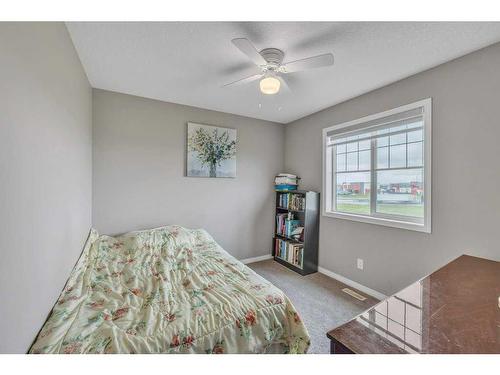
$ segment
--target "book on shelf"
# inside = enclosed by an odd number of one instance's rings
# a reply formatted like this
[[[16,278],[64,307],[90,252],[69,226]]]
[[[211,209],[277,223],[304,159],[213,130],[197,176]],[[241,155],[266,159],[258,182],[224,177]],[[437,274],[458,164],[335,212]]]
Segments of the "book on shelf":
[[[285,235],[286,237],[290,237],[292,236],[292,232],[298,227],[300,226],[300,221],[298,220],[285,220]]]
[[[303,211],[305,208],[305,197],[299,194],[289,193],[280,193],[279,196],[279,207],[291,210],[299,211]]]
[[[293,219],[293,215],[287,214],[276,214],[276,234],[287,237],[291,237],[293,232],[300,226],[300,220]]]
[[[279,239],[275,239],[275,256],[286,261],[291,264],[299,268],[303,268],[303,245],[289,242],[285,240]]]
[[[292,232],[290,236],[291,237],[296,240],[301,241],[305,240],[304,239],[303,235],[304,231],[304,227],[302,226],[297,226]]]

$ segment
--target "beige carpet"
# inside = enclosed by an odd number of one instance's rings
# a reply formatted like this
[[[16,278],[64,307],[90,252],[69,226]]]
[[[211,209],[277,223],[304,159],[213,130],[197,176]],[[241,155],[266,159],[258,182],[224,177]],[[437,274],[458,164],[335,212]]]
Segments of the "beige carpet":
[[[325,334],[330,330],[346,322],[358,314],[364,311],[376,303],[376,299],[365,295],[368,299],[362,302],[346,294],[342,290],[346,285],[322,274],[316,273],[306,276],[302,276],[272,260],[248,264],[248,266],[282,290],[290,299],[299,313],[311,337],[311,346],[308,353],[329,353],[329,341]]]

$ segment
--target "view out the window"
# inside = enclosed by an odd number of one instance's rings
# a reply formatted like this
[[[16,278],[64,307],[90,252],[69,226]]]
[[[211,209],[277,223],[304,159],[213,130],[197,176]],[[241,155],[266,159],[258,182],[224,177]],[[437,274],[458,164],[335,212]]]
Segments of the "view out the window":
[[[327,163],[326,178],[332,179],[327,184],[331,190],[331,198],[326,200],[331,207],[326,207],[329,212],[396,220],[424,225],[425,213],[425,156],[424,148],[425,120],[422,108],[418,108],[375,121],[370,121],[365,128],[357,126],[355,131],[331,131],[326,133],[326,158],[331,158]]]

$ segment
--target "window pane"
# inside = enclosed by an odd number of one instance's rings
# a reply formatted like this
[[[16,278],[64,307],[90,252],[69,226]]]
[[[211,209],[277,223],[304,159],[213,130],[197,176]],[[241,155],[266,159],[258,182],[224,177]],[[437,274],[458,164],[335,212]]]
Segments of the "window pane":
[[[407,328],[405,332],[405,341],[409,344],[417,348],[417,349],[421,349],[421,336],[417,333],[413,331],[412,331]]]
[[[421,322],[422,318],[421,314],[421,310],[407,303],[406,308],[406,326],[411,329],[417,332],[421,332]]]
[[[401,324],[404,324],[405,320],[405,303],[402,301],[398,299],[394,298],[389,298],[387,302],[388,302],[388,317],[394,321],[395,321]]]
[[[357,151],[358,149],[358,142],[354,142],[352,143],[347,143],[347,150],[348,152]]]
[[[424,217],[423,197],[424,193],[423,188],[423,169],[402,170],[397,170],[381,171],[377,172],[377,194],[376,211],[379,213],[392,214],[422,218]]]
[[[408,167],[422,166],[423,164],[423,142],[418,142],[416,143],[412,143],[408,144]]]
[[[407,133],[408,135],[408,142],[413,142],[422,141],[423,139],[423,130],[418,130],[416,131],[415,131]]]
[[[342,172],[346,170],[346,154],[344,153],[345,154],[340,154],[336,156],[337,164],[336,171],[338,172]]]
[[[404,327],[403,325],[398,323],[391,320],[388,320],[388,329],[386,329],[394,335],[402,339],[404,338]]]
[[[359,170],[370,170],[371,166],[370,159],[370,155],[371,151],[369,150],[365,150],[367,151],[360,151],[359,154]]]
[[[397,132],[402,130],[406,130],[407,129],[407,125],[405,123],[404,125],[394,126],[389,129],[391,133],[392,132]]]
[[[350,171],[354,171],[358,170],[358,154],[357,152],[347,153],[347,170]]]
[[[377,168],[380,169],[387,168],[389,167],[388,160],[388,152],[389,148],[387,147],[380,147],[382,148],[377,148],[376,153],[377,151]]]
[[[338,154],[347,152],[346,151],[346,146],[347,145],[344,144],[336,146],[337,155]]]
[[[346,138],[339,138],[331,137],[331,140],[338,144],[338,143],[342,143],[346,141]]]
[[[403,145],[391,146],[390,149],[390,168],[397,168],[406,167],[406,146],[404,143]]]
[[[386,330],[387,330],[387,320],[388,320],[386,315],[381,314],[377,312],[375,312],[375,323],[379,326]]]
[[[368,140],[360,141],[359,144],[359,150],[369,150],[371,147],[371,142],[368,138]]]
[[[379,137],[381,138],[377,138],[377,147],[388,146],[388,141],[389,141],[388,137]]]
[[[337,188],[336,201],[336,210],[340,212],[370,215],[370,172],[356,172],[354,173],[340,173],[336,174],[336,184]]]
[[[412,129],[418,127],[423,127],[423,121],[417,121],[412,123],[411,123],[407,125],[408,130],[409,129]]]
[[[404,289],[397,294],[399,298],[400,298],[415,305],[415,306],[422,307],[422,285],[419,283],[415,283]]]
[[[390,138],[390,144],[393,145],[401,144],[406,143],[406,133],[400,133],[402,134],[391,135]]]

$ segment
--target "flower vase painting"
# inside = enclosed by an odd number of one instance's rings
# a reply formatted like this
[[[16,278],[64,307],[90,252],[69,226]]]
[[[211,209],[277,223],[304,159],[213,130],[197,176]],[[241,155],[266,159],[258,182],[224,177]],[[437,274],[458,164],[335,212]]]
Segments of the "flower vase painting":
[[[236,129],[226,128],[194,123],[188,123],[187,138],[187,177],[236,178],[236,155],[237,133]]]

